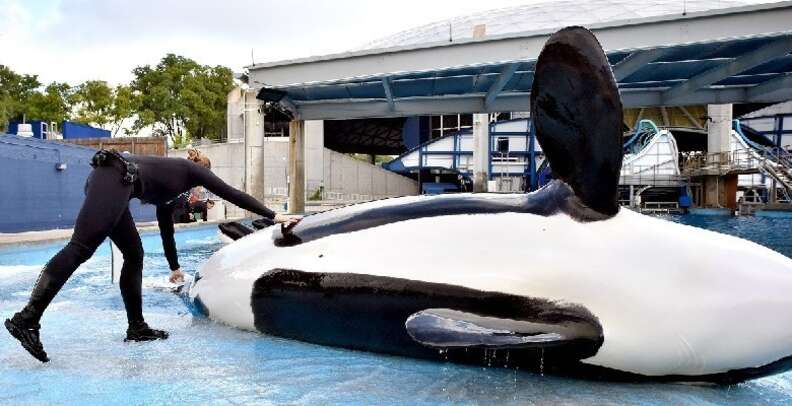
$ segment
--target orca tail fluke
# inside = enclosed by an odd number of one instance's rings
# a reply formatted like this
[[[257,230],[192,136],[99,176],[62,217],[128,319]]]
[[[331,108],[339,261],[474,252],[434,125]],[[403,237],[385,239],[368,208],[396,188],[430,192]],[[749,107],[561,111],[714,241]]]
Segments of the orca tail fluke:
[[[614,215],[618,212],[617,190],[623,155],[622,138],[623,112],[617,86],[607,58],[595,36],[587,29],[580,27],[567,27],[555,33],[548,39],[537,60],[531,95],[531,112],[537,138],[548,160],[554,175],[568,184],[585,206],[607,217]]]

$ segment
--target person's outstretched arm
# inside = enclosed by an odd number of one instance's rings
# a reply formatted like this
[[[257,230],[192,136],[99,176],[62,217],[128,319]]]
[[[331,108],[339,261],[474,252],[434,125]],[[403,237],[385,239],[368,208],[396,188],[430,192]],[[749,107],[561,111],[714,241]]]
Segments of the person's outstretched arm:
[[[293,216],[277,215],[253,197],[227,184],[208,169],[195,164],[191,165],[192,175],[197,183],[223,199],[243,209],[273,220],[277,223],[285,223],[289,228],[295,225],[301,220],[301,216]]]
[[[183,275],[180,270],[174,235],[173,211],[173,207],[169,205],[156,205],[156,214],[164,251],[171,271],[170,281],[176,283],[180,278],[183,282]]]
[[[191,168],[192,175],[197,184],[203,186],[214,194],[231,203],[243,209],[273,220],[275,213],[266,207],[256,199],[246,193],[239,190],[229,185],[209,170],[200,166],[193,164]]]

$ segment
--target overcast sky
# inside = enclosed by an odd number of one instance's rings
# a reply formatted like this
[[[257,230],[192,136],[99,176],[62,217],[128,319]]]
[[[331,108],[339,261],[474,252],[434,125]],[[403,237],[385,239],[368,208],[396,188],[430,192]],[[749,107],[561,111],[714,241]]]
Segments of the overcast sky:
[[[38,74],[41,82],[64,81],[74,84],[91,79],[106,80],[114,84],[130,81],[133,67],[155,63],[168,52],[192,58],[203,64],[225,65],[238,72],[251,63],[251,48],[256,62],[270,61],[347,51],[379,38],[416,26],[474,12],[529,3],[536,0],[409,0],[387,1],[365,0],[43,0],[0,0],[0,64],[8,65],[18,73]]]

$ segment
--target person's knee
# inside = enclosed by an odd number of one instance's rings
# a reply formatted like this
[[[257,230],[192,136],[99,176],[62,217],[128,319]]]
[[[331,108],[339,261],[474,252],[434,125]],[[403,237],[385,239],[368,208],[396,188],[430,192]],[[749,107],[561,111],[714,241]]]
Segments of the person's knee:
[[[142,245],[136,245],[138,246],[128,248],[122,251],[124,261],[124,265],[120,277],[120,284],[123,291],[132,286],[139,285],[142,278],[142,273],[144,253]]]
[[[96,249],[97,248],[79,242],[74,240],[71,240],[64,249],[68,255],[75,259],[78,265],[83,263],[92,257]]]
[[[144,256],[144,251],[142,245],[138,245],[122,251],[124,262],[137,268],[142,268]]]

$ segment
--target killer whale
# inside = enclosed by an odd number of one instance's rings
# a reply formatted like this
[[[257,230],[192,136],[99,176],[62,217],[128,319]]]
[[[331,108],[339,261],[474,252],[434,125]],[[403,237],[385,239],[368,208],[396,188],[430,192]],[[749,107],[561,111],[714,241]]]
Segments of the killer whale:
[[[236,327],[319,344],[421,358],[510,367],[598,379],[733,383],[783,371],[792,367],[792,316],[786,315],[792,300],[792,259],[745,240],[652,218],[618,208],[615,197],[621,158],[621,105],[608,62],[592,33],[575,26],[551,35],[537,62],[531,106],[537,132],[557,179],[537,192],[520,195],[468,194],[395,198],[354,205],[308,216],[290,232],[270,227],[241,237],[212,256],[202,267],[189,290],[190,298],[212,319]]]

